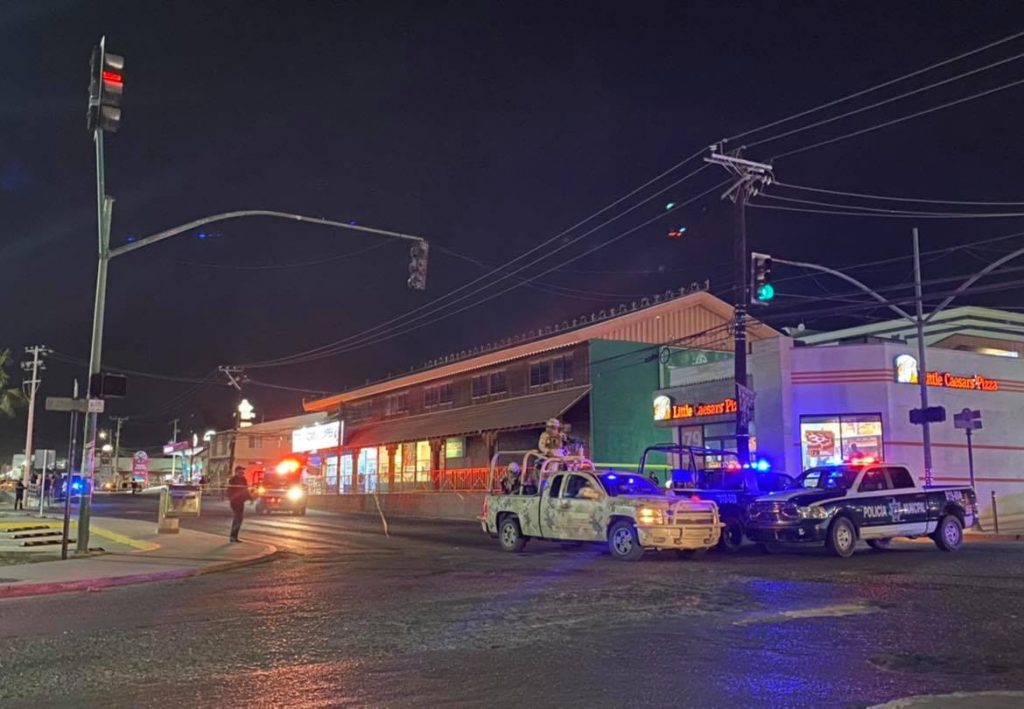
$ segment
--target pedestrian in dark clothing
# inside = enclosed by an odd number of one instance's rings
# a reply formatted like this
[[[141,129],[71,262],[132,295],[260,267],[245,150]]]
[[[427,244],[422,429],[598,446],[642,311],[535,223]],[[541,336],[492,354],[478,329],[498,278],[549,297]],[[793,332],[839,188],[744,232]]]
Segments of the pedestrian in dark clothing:
[[[15,499],[14,508],[15,510],[24,509],[25,486],[23,480],[19,478],[16,482],[15,487]]]
[[[243,466],[235,467],[234,475],[228,480],[227,492],[229,501],[233,514],[233,519],[229,538],[231,542],[240,542],[238,537],[244,516],[244,506],[251,498]]]

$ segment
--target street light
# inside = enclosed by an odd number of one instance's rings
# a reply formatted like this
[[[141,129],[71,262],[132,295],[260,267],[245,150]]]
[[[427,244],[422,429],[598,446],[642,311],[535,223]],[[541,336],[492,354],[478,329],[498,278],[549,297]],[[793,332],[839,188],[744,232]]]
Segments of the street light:
[[[111,444],[107,443],[102,446],[101,451],[107,453],[109,453],[113,451],[113,447]]]

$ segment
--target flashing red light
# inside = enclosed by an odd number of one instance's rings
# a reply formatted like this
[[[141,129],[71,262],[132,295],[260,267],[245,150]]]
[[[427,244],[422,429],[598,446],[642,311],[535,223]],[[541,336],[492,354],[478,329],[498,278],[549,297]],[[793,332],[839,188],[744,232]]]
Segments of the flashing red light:
[[[107,82],[110,82],[116,84],[123,84],[123,75],[110,71],[102,71],[102,79]]]
[[[860,465],[858,466],[870,465],[880,461],[876,457],[867,455],[861,455],[857,456],[853,456],[848,462],[852,465]]]
[[[277,464],[275,468],[276,472],[281,475],[284,475],[297,472],[300,469],[301,465],[299,461],[295,459],[284,459]]]
[[[691,501],[697,502],[701,501],[701,498],[697,495],[695,494],[690,497]]]
[[[739,462],[731,460],[726,462],[723,466],[725,470],[740,470],[741,466]]]

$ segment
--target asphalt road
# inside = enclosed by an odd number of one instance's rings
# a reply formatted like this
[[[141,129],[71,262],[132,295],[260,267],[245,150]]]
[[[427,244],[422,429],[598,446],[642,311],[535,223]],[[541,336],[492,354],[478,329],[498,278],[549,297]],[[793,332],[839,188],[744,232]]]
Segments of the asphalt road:
[[[638,563],[617,563],[600,550],[532,542],[521,555],[504,554],[472,524],[391,521],[390,538],[375,518],[311,514],[307,517],[247,518],[241,538],[272,542],[285,551],[282,558],[262,565],[187,580],[89,593],[0,601],[0,699],[3,706],[535,706],[680,706],[709,707],[865,706],[907,695],[1024,688],[1024,545],[977,543],[954,555],[941,553],[930,543],[906,543],[886,552],[863,551],[846,561],[811,552],[766,556],[753,552],[686,562],[670,554],[650,555]],[[97,513],[155,518],[155,500],[125,497],[97,498]],[[227,534],[227,512],[218,502],[186,525]]]

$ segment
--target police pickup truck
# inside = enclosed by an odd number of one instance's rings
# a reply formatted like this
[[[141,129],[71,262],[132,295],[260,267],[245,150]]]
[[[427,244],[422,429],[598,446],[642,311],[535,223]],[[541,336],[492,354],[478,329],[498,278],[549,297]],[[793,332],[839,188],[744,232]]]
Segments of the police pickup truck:
[[[930,537],[942,551],[957,551],[962,545],[964,528],[974,525],[977,514],[976,495],[972,487],[920,487],[907,467],[868,459],[840,465],[810,468],[796,479],[794,488],[760,497],[749,507],[746,534],[768,552],[774,545],[823,543],[830,552],[844,558],[852,555],[859,539],[878,551],[886,549],[894,537]]]
[[[731,552],[738,551],[743,543],[749,505],[762,495],[791,487],[794,483],[793,478],[783,473],[773,472],[767,460],[759,459],[742,466],[736,452],[681,444],[667,443],[647,447],[642,454],[638,471],[640,475],[661,483],[657,469],[666,468],[664,486],[679,496],[686,496],[692,499],[709,500],[717,504],[723,528],[718,546],[720,550]]]
[[[682,556],[698,556],[718,542],[721,527],[715,502],[672,497],[663,489],[636,473],[599,472],[588,459],[580,457],[545,457],[534,451],[498,452],[492,460],[489,473],[488,491],[479,520],[484,532],[497,538],[505,551],[520,552],[530,539],[606,543],[613,559],[638,561],[648,549],[674,549]],[[503,466],[502,459],[515,458]]]

